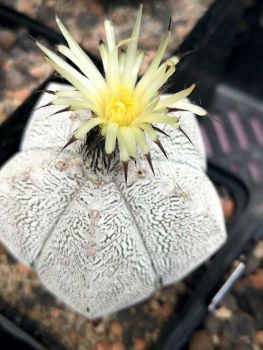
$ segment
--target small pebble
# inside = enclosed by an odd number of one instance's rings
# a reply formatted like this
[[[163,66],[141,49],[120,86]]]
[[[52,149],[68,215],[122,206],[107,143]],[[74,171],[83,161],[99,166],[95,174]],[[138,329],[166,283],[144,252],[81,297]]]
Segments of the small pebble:
[[[256,246],[256,247],[253,252],[254,256],[258,259],[263,259],[263,240],[259,242]]]
[[[24,88],[22,88],[10,91],[7,91],[6,94],[7,97],[10,98],[21,101],[21,102],[27,98],[30,94],[31,93],[31,89],[26,87]]]
[[[136,338],[134,341],[134,350],[145,350],[146,348],[146,341],[142,338]]]
[[[36,6],[33,5],[35,5],[33,0],[19,0],[17,6],[17,10],[30,16],[34,15],[35,13]]]
[[[17,36],[13,31],[9,30],[0,30],[0,48],[2,48],[4,50],[9,50],[14,44],[16,42]]]
[[[187,287],[186,283],[185,283],[182,281],[178,282],[177,282],[174,287],[175,290],[177,295],[183,294],[187,291]]]
[[[43,63],[36,66],[31,67],[29,70],[29,74],[34,78],[45,78],[50,74],[52,70],[48,64],[44,63]]]
[[[220,331],[221,327],[221,323],[219,319],[220,318],[215,317],[215,315],[211,314],[206,318],[205,323],[205,327],[210,333],[214,334],[218,334]]]
[[[89,12],[84,12],[86,13],[80,13],[77,17],[76,19],[77,25],[80,28],[85,32],[90,30],[93,26],[97,24],[97,18]]]
[[[103,16],[103,8],[101,3],[97,1],[92,2],[91,0],[89,3],[89,13],[93,14],[95,16]]]
[[[241,337],[252,337],[254,334],[255,324],[254,320],[250,314],[242,312],[237,312],[239,313],[235,313],[234,317],[233,317],[224,324],[223,333],[224,334],[228,337],[234,340],[234,339],[238,339]]]
[[[246,274],[248,274],[252,273],[257,270],[260,266],[260,260],[257,258],[256,258],[254,254],[249,254],[247,257],[246,270]]]
[[[229,197],[221,197],[221,202],[223,210],[223,211],[226,221],[229,221],[232,217],[234,213],[235,207],[234,201]]]
[[[167,319],[172,315],[173,311],[173,305],[171,303],[167,302],[165,303],[160,307],[160,311],[159,311],[162,318]]]
[[[150,298],[149,302],[149,306],[150,310],[154,311],[158,311],[160,308],[160,304],[157,299],[152,297],[153,298]]]
[[[7,115],[4,111],[0,111],[0,124],[6,120],[7,116]]]
[[[97,350],[111,350],[111,345],[108,343],[105,342],[101,343],[97,343],[95,347],[92,349]]]
[[[120,337],[122,336],[123,332],[123,328],[122,324],[118,321],[114,321],[111,325],[110,330],[111,328],[111,331],[115,336]]]
[[[51,309],[51,313],[52,317],[57,318],[59,318],[61,316],[62,310],[58,308],[54,307]]]
[[[249,339],[245,338],[240,338],[242,339],[239,339],[234,343],[233,350],[254,350],[252,345]]]
[[[176,34],[178,37],[182,37],[182,38],[186,37],[189,32],[191,29],[190,27],[184,24],[183,25],[179,24],[181,25],[177,25],[175,29]]]
[[[256,344],[261,345],[259,346],[263,346],[263,330],[260,330],[256,332],[255,336],[255,340]]]
[[[257,344],[253,344],[253,350],[262,350],[262,347]]]
[[[27,266],[21,263],[17,263],[15,267],[16,267],[16,268],[19,272],[29,274],[33,274],[35,273],[34,270]]]
[[[228,294],[224,299],[223,303],[221,304],[229,310],[231,311],[235,311],[239,308],[238,307],[235,297],[232,294]]]
[[[7,61],[8,62],[4,62],[1,67],[2,71],[7,72],[11,72],[13,68],[13,64],[12,66],[11,62]]]
[[[211,335],[207,332],[203,330],[202,330],[195,332],[190,341],[189,350],[213,350],[214,348],[212,339]]]
[[[223,335],[219,334],[221,335],[218,337],[218,341],[217,345],[219,350],[223,349],[232,350],[231,348],[232,346],[232,342],[230,338],[224,334]]]
[[[212,334],[211,337],[212,341],[214,345],[218,345],[219,343],[219,336],[216,334]]]
[[[227,308],[223,306],[219,308],[214,311],[214,315],[220,319],[224,320],[227,319],[231,318],[232,316],[232,311]]]
[[[97,333],[100,334],[104,333],[105,331],[105,326],[106,328],[105,322],[101,321],[102,322],[99,322],[97,326],[95,328]]]
[[[116,343],[112,343],[110,349],[113,350],[126,350],[125,346],[120,342],[114,342]]]
[[[248,275],[248,279],[250,283],[254,288],[259,289],[263,289],[263,270],[261,269],[259,269],[256,273],[252,274],[249,277]]]
[[[25,88],[28,84],[28,77],[24,74],[18,70],[13,67],[11,67],[11,69],[6,76],[6,86],[7,92],[11,92],[15,89]]]

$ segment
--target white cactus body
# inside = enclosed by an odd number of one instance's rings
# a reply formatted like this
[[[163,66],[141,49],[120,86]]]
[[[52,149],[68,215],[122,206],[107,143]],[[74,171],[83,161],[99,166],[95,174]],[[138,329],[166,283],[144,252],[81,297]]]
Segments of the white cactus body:
[[[118,310],[147,298],[160,284],[168,285],[180,279],[211,256],[224,242],[226,235],[221,207],[216,191],[205,173],[205,159],[204,148],[195,118],[189,111],[180,113],[182,127],[191,139],[194,145],[178,130],[165,125],[165,130],[171,137],[160,136],[160,140],[168,153],[168,161],[155,146],[151,153],[156,176],[153,176],[147,162],[139,157],[136,168],[131,161],[129,165],[128,185],[125,184],[122,168],[118,166],[107,175],[95,174],[81,158],[78,141],[57,155],[59,151],[87,115],[80,112],[67,112],[52,116],[52,112],[59,110],[62,106],[50,106],[33,112],[19,152],[3,166],[0,172],[0,238],[13,254],[23,263],[34,266],[44,284],[50,291],[79,312],[92,319]],[[52,99],[53,95],[43,94],[37,106],[45,105]],[[62,89],[60,84],[50,84],[49,90]]]

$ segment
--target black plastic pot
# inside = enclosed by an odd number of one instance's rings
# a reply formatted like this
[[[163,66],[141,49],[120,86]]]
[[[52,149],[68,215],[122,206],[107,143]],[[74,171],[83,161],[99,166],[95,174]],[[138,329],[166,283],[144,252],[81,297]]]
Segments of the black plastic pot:
[[[244,84],[238,71],[244,60],[242,46],[242,35],[237,36],[238,24],[248,16],[248,23],[252,23],[259,14],[258,7],[261,2],[255,2],[253,7],[245,11],[244,2],[239,0],[217,0],[178,50],[180,52],[195,51],[183,60],[176,77],[176,86],[196,81],[200,82],[201,87],[198,91],[206,107],[210,106],[211,112],[216,113],[221,122],[217,124],[214,120],[202,121],[200,125],[205,138],[209,159],[208,173],[213,182],[225,186],[233,197],[235,204],[235,213],[228,225],[228,240],[221,250],[211,259],[210,263],[200,267],[192,275],[192,286],[177,310],[177,314],[170,319],[153,349],[160,350],[178,350],[184,347],[192,332],[202,321],[207,313],[217,306],[224,295],[243,271],[247,254],[261,236],[262,216],[258,215],[263,197],[260,174],[255,172],[255,168],[263,169],[262,143],[255,135],[253,125],[248,120],[248,115],[252,115],[257,124],[262,125],[262,102],[247,96],[246,90],[242,91]],[[17,151],[25,125],[38,96],[37,94],[32,94],[9,118],[0,128],[0,166]],[[0,325],[35,349],[46,349],[39,343],[39,339],[32,339],[30,332],[32,326],[29,321],[18,317],[0,301]],[[60,36],[39,23],[2,6],[0,10],[0,24],[26,26],[31,34],[44,37],[52,43],[60,42]],[[227,281],[223,283],[223,278],[230,268],[234,260],[240,260],[240,265]],[[251,47],[251,74],[256,73],[253,64],[253,42],[245,44]],[[235,70],[230,73],[229,65],[230,64],[235,56]],[[255,81],[254,91],[263,90],[259,82]],[[50,80],[54,80],[50,78],[36,90],[42,90]],[[241,130],[245,131],[245,136],[237,132],[235,125]],[[260,31],[260,27],[252,27],[251,31]],[[232,53],[234,38],[236,47]],[[263,54],[263,45],[258,49]],[[56,349],[63,348],[57,343]],[[252,38],[254,33],[249,34]]]

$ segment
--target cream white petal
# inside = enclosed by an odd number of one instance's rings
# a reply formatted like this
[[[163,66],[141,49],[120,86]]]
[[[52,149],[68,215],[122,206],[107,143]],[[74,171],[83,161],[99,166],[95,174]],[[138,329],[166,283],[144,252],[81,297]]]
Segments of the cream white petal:
[[[122,84],[129,86],[131,83],[133,88],[134,82],[130,80],[130,73],[133,69],[134,63],[136,60],[137,53],[137,49],[140,31],[142,15],[143,5],[141,4],[138,11],[136,20],[133,31],[131,36],[134,40],[131,41],[128,45],[126,54],[125,58],[125,62],[123,74],[122,79]]]
[[[128,150],[122,135],[118,129],[118,131],[117,136],[119,148],[120,154],[120,158],[123,162],[127,162],[128,161],[130,157],[129,156]]]
[[[124,69],[124,65],[125,61],[126,52],[121,52],[119,55],[119,67],[120,75],[122,75]]]
[[[167,66],[163,66],[155,77],[155,78],[145,91],[143,95],[140,98],[140,102],[143,106],[147,105],[148,101],[154,96],[155,96],[158,91],[166,82],[174,72],[175,71],[175,67],[174,66],[170,67],[166,72]]]
[[[120,68],[119,61],[118,50],[121,46],[125,45],[133,39],[131,38],[123,40],[122,41],[118,43],[110,53],[109,55],[108,62],[107,70],[105,72],[106,76],[106,80],[108,84],[109,88],[112,93],[116,93],[119,91],[120,85]]]
[[[106,127],[105,147],[105,149],[107,154],[111,154],[114,150],[115,149],[117,134],[119,125],[115,123],[108,123],[108,125]]]
[[[68,89],[69,90],[60,90],[55,92],[56,96],[61,97],[66,97],[77,98],[84,99],[84,96],[80,91]]]
[[[75,75],[67,71],[64,71],[61,66],[58,65],[54,62],[48,58],[46,58],[47,62],[59,73],[65,78],[73,85],[80,90],[80,91],[90,105],[94,106],[95,107],[91,110],[93,111],[98,115],[102,115],[102,112],[101,105],[98,101],[98,99],[89,93],[86,84],[82,83]]]
[[[82,64],[80,60],[74,55],[72,50],[70,50],[67,46],[63,45],[57,45],[57,48],[60,53],[61,53],[75,64],[86,76],[88,78],[93,89],[97,91],[98,93],[102,93],[106,94],[106,83],[104,83],[103,88],[101,87],[100,89],[100,85],[99,82],[94,79],[91,78],[86,74],[87,68],[86,66]]]
[[[128,127],[120,127],[119,130],[119,132],[122,136],[128,150],[130,156],[135,159],[137,158],[137,152],[136,145],[135,136],[132,130],[132,128]]]
[[[93,106],[86,101],[75,100],[69,99],[65,99],[59,98],[57,99],[52,101],[52,104],[55,105],[61,105],[70,106],[72,110],[82,110],[80,109],[87,110],[93,110],[94,108],[94,106]]]
[[[74,55],[72,50],[70,50],[67,46],[63,45],[57,45],[57,50],[61,53],[66,57],[70,59],[76,66],[81,66],[80,62],[79,61],[75,55]]]
[[[81,48],[76,41],[71,35],[58,17],[56,17],[56,20],[59,27],[69,46],[72,52],[77,59],[78,63],[77,66],[81,67],[80,68],[87,77],[94,80],[98,86],[102,89],[106,89],[106,84],[104,79],[99,71],[93,62],[90,58]]]
[[[92,104],[98,108],[101,101],[101,98],[96,94],[92,85],[89,80],[61,58],[43,45],[37,42],[38,47],[46,54],[48,62],[53,66],[53,68],[65,78],[85,95],[85,96]]]
[[[190,103],[189,102],[179,101],[172,105],[170,105],[170,108],[175,108],[181,110],[186,110],[192,112],[197,115],[201,116],[205,116],[207,115],[207,111],[201,107]]]
[[[116,45],[116,43],[114,29],[112,22],[110,20],[106,19],[104,23],[107,45],[110,53],[115,47]]]
[[[90,78],[94,78],[97,82],[97,84],[101,84],[106,87],[105,82],[101,74],[93,62],[90,58],[81,48],[75,40],[70,34],[62,23],[58,17],[56,19],[59,27],[67,42],[73,54],[76,58],[78,62],[78,65],[81,65],[83,69],[85,75],[86,75]]]
[[[195,84],[192,84],[191,86],[186,89],[185,89],[174,94],[166,97],[161,98],[156,108],[157,109],[165,107],[169,107],[182,99],[183,99],[190,95],[193,90],[194,90],[195,86]]]
[[[106,46],[104,42],[101,42],[99,45],[99,49],[103,65],[104,71],[105,72],[106,72],[108,68],[109,52],[107,45]]]
[[[178,123],[179,119],[180,118],[172,116],[168,116],[165,114],[162,114],[158,115],[150,115],[141,119],[140,118],[140,123],[159,123],[171,125],[175,125]]]
[[[106,79],[111,92],[113,93],[117,93],[119,89],[120,85],[120,70],[118,58],[118,50],[116,46],[113,51],[109,54],[109,58],[108,65],[106,72]]]
[[[136,96],[140,97],[151,83],[153,81],[154,77],[155,74],[162,59],[168,45],[171,33],[167,32],[163,37],[154,59],[151,63],[149,67],[144,75],[141,79],[136,86],[135,91]]]
[[[161,96],[157,96],[157,97],[148,102],[148,104],[143,108],[141,110],[138,114],[138,117],[135,119],[143,118],[141,117],[146,116],[150,114],[155,112],[156,107],[158,104],[160,97]]]
[[[105,122],[105,120],[101,118],[96,118],[92,117],[81,125],[74,133],[74,137],[79,140],[81,140],[85,139],[86,136],[89,131],[96,126]]]
[[[137,56],[134,64],[132,69],[130,73],[130,87],[133,88],[134,88],[135,85],[137,80],[139,71],[143,62],[145,56],[145,52],[141,51],[142,52],[139,52]]]
[[[137,143],[141,149],[144,155],[149,153],[150,151],[149,145],[148,144],[142,131],[137,127],[132,127],[133,133],[134,131],[135,139]]]
[[[158,138],[156,133],[152,126],[150,124],[146,123],[138,123],[137,126],[146,132],[149,136],[152,141],[157,141]]]

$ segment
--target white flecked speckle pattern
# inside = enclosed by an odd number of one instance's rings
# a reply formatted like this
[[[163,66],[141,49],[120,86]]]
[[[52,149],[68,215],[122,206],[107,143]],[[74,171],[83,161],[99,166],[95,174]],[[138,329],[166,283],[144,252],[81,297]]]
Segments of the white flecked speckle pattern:
[[[95,318],[121,309],[147,298],[160,284],[168,285],[180,279],[211,256],[225,242],[226,234],[222,212],[216,191],[205,173],[206,163],[204,148],[195,117],[189,112],[180,113],[182,127],[193,143],[189,142],[182,133],[167,126],[165,130],[171,138],[159,137],[168,153],[169,161],[153,145],[152,156],[155,172],[153,176],[146,161],[140,157],[136,166],[130,162],[129,166],[128,187],[125,183],[122,170],[119,165],[108,175],[96,174],[90,170],[80,154],[80,146],[77,142],[58,154],[76,128],[90,115],[86,112],[67,112],[51,116],[62,107],[50,106],[33,112],[25,133],[20,151],[1,168],[0,175],[0,238],[13,254],[23,263],[34,266],[45,286],[54,294],[76,310],[89,318]],[[43,93],[37,106],[45,105],[52,99],[53,95]],[[61,90],[61,85],[52,83],[48,90]]]

